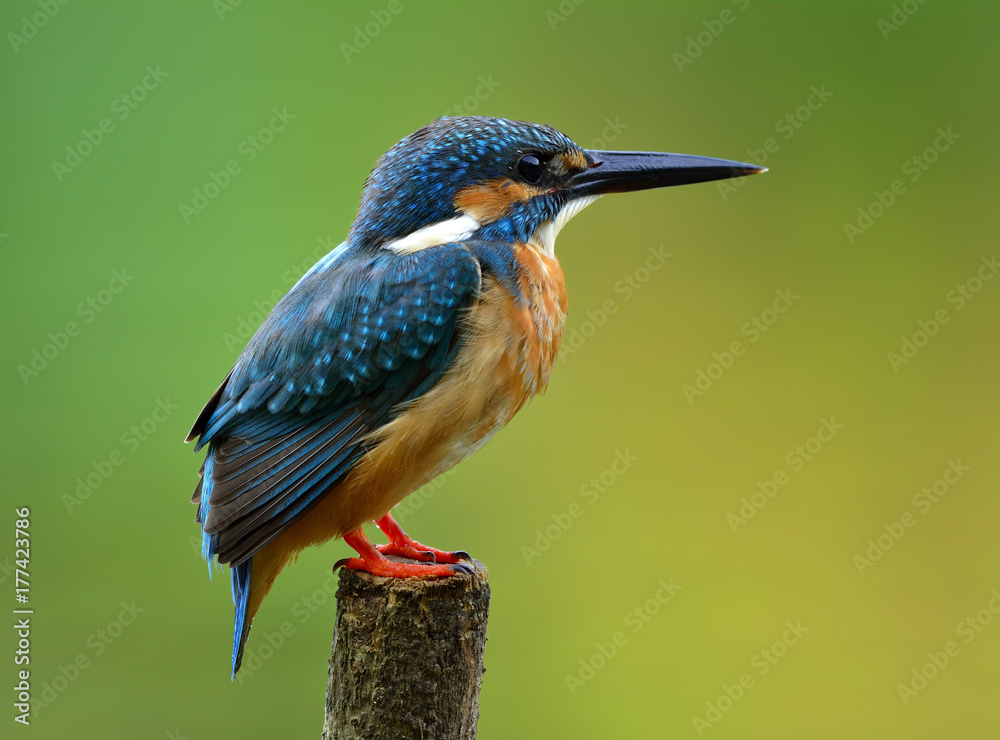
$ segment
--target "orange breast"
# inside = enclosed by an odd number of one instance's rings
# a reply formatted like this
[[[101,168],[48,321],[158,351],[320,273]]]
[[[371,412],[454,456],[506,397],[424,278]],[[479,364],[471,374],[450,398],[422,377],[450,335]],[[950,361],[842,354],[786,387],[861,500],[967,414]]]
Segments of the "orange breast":
[[[517,310],[520,334],[524,339],[521,359],[523,379],[531,395],[543,391],[547,385],[550,373],[560,345],[568,304],[564,275],[557,260],[532,244],[515,244],[514,248],[517,261],[521,265],[520,284],[523,303]]]

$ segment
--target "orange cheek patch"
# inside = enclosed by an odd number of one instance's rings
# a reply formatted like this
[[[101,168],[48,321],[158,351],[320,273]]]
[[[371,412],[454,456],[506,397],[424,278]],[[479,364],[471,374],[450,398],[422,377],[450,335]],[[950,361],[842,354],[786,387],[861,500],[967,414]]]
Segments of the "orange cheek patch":
[[[582,152],[576,151],[575,150],[566,153],[563,155],[566,171],[571,172],[588,169],[589,165],[585,156]]]
[[[588,169],[590,165],[588,163],[585,155],[580,151],[573,150],[558,154],[553,160],[553,169],[559,176],[567,176]]]
[[[499,178],[467,187],[457,193],[454,200],[454,205],[456,209],[474,218],[482,225],[494,222],[505,215],[513,202],[526,201],[532,196],[525,187],[508,178]]]

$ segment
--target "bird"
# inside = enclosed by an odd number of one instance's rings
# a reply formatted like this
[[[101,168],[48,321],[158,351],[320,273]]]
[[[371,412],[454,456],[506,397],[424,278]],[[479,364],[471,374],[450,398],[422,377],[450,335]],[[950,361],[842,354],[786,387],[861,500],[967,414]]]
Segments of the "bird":
[[[397,142],[377,161],[366,180],[357,214],[344,242],[320,259],[273,308],[198,416],[186,440],[207,451],[194,494],[204,560],[229,566],[235,612],[231,675],[238,673],[253,619],[280,571],[302,550],[340,537],[358,554],[337,564],[381,576],[439,578],[471,574],[468,553],[431,548],[407,536],[390,514],[391,507],[483,446],[534,396],[546,389],[560,343],[568,308],[565,278],[554,251],[556,237],[571,218],[603,195],[739,177],[765,172],[764,167],[728,160],[670,153],[587,150],[551,126],[488,116],[441,117]],[[361,527],[373,520],[389,542],[373,546]]]

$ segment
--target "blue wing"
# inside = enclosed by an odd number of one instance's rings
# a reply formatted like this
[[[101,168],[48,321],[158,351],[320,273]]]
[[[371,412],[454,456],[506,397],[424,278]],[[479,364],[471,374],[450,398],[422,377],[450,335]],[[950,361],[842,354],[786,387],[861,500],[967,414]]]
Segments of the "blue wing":
[[[392,419],[399,405],[428,391],[451,365],[460,344],[459,323],[463,310],[474,301],[482,285],[478,261],[464,245],[452,244],[407,254],[351,252],[341,247],[319,263],[282,299],[246,347],[229,376],[200,414],[188,438],[200,437],[196,449],[209,444],[202,480],[192,499],[199,502],[198,519],[204,530],[203,555],[238,567],[301,516],[348,472],[364,451],[360,440]]]

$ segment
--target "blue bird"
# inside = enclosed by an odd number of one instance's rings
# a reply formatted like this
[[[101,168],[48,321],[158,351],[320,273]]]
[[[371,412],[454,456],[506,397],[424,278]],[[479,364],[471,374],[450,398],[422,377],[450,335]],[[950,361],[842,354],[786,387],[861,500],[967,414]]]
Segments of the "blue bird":
[[[585,150],[550,126],[489,117],[442,117],[400,141],[378,160],[366,183],[359,210],[345,242],[315,264],[273,309],[198,417],[187,439],[208,450],[194,497],[203,534],[203,557],[230,566],[235,613],[232,674],[238,671],[253,618],[281,569],[302,549],[340,536],[359,554],[342,565],[389,577],[445,577],[470,572],[463,552],[442,551],[418,543],[405,534],[389,513],[392,506],[481,447],[548,383],[566,319],[567,297],[563,273],[553,251],[556,237],[568,220],[603,194],[702,182],[764,172],[763,168],[732,161],[674,154]],[[373,547],[361,527],[372,519],[390,540]],[[395,562],[385,555],[399,555],[419,562]]]

